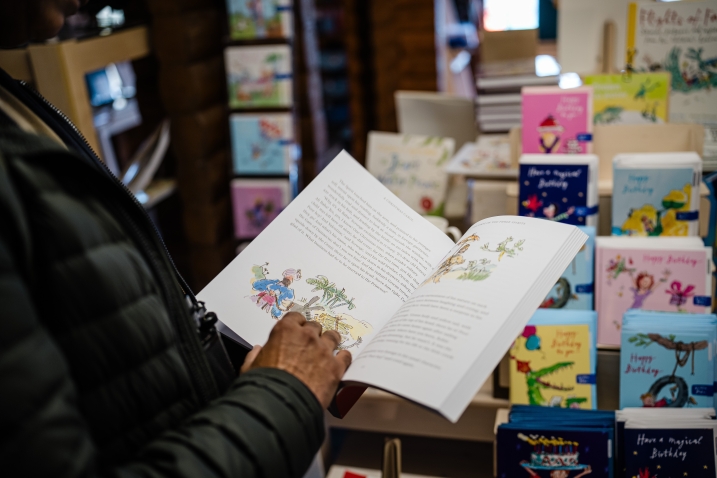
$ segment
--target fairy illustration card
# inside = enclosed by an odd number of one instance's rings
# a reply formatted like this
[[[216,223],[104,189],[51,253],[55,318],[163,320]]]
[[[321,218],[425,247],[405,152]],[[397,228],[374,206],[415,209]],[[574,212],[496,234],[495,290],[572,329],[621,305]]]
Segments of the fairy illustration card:
[[[598,342],[603,345],[619,345],[623,314],[630,309],[671,312],[705,313],[711,309],[711,248],[705,248],[699,238],[634,238],[598,237],[596,241],[596,289],[595,304],[598,315]]]
[[[613,478],[613,462],[611,454],[613,438],[613,429],[597,429],[560,426],[551,426],[546,422],[544,426],[515,423],[499,426],[497,434],[497,478],[579,478],[585,476],[607,478]]]
[[[510,399],[512,404],[518,404],[577,409],[596,409],[595,367],[597,358],[596,339],[596,312],[590,311],[538,310],[513,345],[510,352]]]
[[[228,84],[229,104],[230,108],[290,107],[292,103],[292,61],[291,48],[287,45],[259,45],[255,46],[240,46],[225,48],[225,64]]]
[[[289,181],[284,179],[270,180],[248,180],[234,179],[231,184],[232,203],[234,219],[235,237],[242,239],[250,239],[255,237],[269,225],[289,203],[290,197],[290,188]]]
[[[242,40],[264,38],[283,38],[290,37],[292,32],[291,0],[227,0],[227,12],[229,23],[229,33],[232,40]]]
[[[265,174],[288,174],[292,163],[294,149],[292,116],[281,112],[280,114],[235,114],[230,116],[230,124],[233,166],[235,174]]]
[[[593,99],[591,87],[583,87],[568,89],[563,89],[557,87],[523,87],[522,92],[522,153],[555,154],[583,154],[592,152]]]

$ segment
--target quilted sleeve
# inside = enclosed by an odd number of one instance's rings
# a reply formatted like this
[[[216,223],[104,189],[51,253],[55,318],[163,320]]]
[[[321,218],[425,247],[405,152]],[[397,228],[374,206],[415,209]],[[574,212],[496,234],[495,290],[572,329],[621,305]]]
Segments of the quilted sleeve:
[[[21,207],[15,199],[0,158],[0,428],[0,475],[9,477],[42,476],[64,478],[93,476],[132,477],[268,477],[302,477],[324,439],[323,412],[316,398],[298,379],[283,371],[272,369],[256,369],[238,378],[224,395],[188,419],[179,427],[166,431],[140,451],[131,461],[113,469],[97,469],[97,450],[83,416],[77,405],[77,392],[67,363],[60,349],[39,321],[28,284],[32,283],[28,235]]]

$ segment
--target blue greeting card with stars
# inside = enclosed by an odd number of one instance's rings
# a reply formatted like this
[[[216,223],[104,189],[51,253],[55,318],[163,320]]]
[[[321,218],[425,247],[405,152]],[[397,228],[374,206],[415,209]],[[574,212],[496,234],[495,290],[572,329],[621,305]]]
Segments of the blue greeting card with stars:
[[[597,172],[598,158],[593,155],[548,155],[526,154],[520,158],[520,169],[519,216],[536,217],[576,225],[597,226]]]
[[[579,478],[587,475],[591,478],[613,478],[612,448],[613,444],[613,428],[600,428],[557,426],[521,423],[509,423],[499,426],[497,433],[497,478],[535,477],[540,478]]]
[[[696,477],[716,477],[715,452],[715,430],[707,424],[715,420],[705,420],[704,428],[664,428],[660,429],[630,428],[630,421],[627,422],[625,432],[625,458],[626,470],[624,476],[639,478],[673,478]]]

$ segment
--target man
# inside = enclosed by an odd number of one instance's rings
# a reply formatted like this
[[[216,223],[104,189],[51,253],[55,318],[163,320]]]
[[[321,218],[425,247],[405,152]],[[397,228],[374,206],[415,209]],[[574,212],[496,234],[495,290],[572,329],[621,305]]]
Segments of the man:
[[[347,351],[332,355],[341,338],[298,314],[288,314],[278,322],[264,348],[256,347],[248,355],[239,378],[222,387],[218,370],[210,364],[184,296],[194,297],[180,278],[144,210],[104,167],[71,124],[33,91],[0,72],[0,424],[0,475],[30,477],[124,476],[161,477],[302,477],[323,439],[323,413],[351,359]],[[0,46],[7,48],[54,36],[67,16],[78,10],[81,0],[0,0]]]

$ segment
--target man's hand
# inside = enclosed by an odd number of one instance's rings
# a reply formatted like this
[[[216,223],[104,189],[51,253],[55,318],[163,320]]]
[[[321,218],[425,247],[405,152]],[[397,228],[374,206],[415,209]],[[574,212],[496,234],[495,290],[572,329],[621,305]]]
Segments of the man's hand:
[[[251,369],[265,367],[282,369],[297,377],[312,391],[324,408],[330,404],[340,381],[351,362],[352,356],[347,350],[340,351],[335,357],[333,352],[340,343],[340,335],[334,331],[322,332],[322,326],[316,322],[308,322],[302,314],[293,312],[287,314],[275,325],[265,346],[257,346],[248,354],[240,372],[245,372]]]

